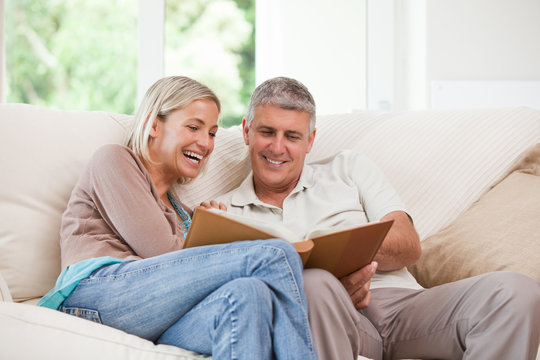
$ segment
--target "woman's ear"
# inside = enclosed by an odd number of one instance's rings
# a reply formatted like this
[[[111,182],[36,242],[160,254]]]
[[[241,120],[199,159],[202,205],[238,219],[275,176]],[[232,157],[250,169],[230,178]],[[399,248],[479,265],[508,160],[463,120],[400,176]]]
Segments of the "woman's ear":
[[[153,123],[149,133],[150,137],[155,138],[158,136],[161,126],[161,122],[157,116],[153,121]]]

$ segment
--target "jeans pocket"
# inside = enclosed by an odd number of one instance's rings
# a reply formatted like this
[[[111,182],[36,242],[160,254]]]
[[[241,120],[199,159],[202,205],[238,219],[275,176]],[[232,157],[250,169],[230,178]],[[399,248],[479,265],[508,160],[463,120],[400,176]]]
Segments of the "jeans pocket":
[[[69,307],[59,306],[58,310],[67,314],[85,319],[98,323],[102,324],[99,314],[100,313],[96,310],[88,309],[73,307]]]

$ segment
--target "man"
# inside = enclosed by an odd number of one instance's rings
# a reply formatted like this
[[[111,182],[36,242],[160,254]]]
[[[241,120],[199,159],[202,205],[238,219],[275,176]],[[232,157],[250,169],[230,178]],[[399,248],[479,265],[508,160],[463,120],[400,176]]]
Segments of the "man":
[[[540,283],[523,275],[506,272],[492,273],[429,289],[422,289],[405,268],[418,260],[421,252],[418,236],[404,206],[395,191],[374,164],[356,152],[344,151],[331,158],[307,166],[304,161],[313,144],[315,136],[315,103],[307,88],[295,80],[287,78],[275,78],[262,83],[254,92],[242,125],[245,143],[249,146],[252,173],[238,188],[217,200],[223,202],[230,212],[286,225],[300,235],[317,226],[357,225],[365,222],[392,219],[394,223],[373,263],[348,276],[338,280],[329,273],[319,269],[304,270],[304,284],[313,336],[321,359],[354,359],[359,355],[377,359],[409,358],[484,359],[535,359],[540,335]]]

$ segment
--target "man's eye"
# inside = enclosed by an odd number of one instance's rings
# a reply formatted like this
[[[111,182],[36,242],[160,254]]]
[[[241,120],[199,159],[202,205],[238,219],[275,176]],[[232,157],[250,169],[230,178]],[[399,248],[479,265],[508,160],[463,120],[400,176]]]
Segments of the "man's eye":
[[[197,127],[192,125],[188,125],[189,126],[187,126],[190,130],[195,131],[199,129]]]
[[[299,136],[295,135],[289,135],[288,138],[289,140],[294,141],[299,140],[300,138]]]

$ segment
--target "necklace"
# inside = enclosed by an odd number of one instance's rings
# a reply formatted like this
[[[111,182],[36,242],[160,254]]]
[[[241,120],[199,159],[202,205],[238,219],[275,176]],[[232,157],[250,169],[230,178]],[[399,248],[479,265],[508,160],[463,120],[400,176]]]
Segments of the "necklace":
[[[187,212],[184,209],[169,192],[167,192],[167,196],[170,202],[181,221],[178,221],[177,224],[178,228],[183,232],[184,238],[187,236],[188,231],[191,224],[191,218]]]

